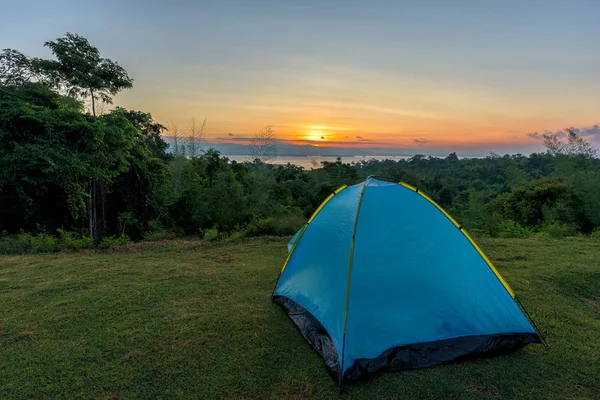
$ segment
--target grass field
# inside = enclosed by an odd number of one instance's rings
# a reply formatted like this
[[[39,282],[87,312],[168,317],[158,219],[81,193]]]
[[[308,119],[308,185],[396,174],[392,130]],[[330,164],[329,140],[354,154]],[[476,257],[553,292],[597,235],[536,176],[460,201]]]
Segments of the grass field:
[[[271,291],[286,253],[285,240],[265,238],[219,244],[202,243],[113,253],[64,254],[0,257],[0,399],[90,398],[113,399],[232,398],[281,399],[338,398],[338,390],[321,360],[277,305],[270,302]],[[478,241],[521,298],[549,343],[549,349],[535,344],[508,356],[455,363],[427,369],[383,374],[345,389],[342,398],[473,399],[600,399],[600,243],[582,240],[518,239],[489,239]]]

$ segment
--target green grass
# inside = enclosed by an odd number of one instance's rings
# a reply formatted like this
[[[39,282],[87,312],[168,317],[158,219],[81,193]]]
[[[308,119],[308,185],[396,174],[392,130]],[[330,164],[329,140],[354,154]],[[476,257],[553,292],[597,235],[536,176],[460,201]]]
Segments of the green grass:
[[[0,257],[0,399],[53,398],[153,398],[254,398],[258,399],[305,398],[338,398],[338,390],[322,362],[278,306],[270,302],[270,295],[286,252],[285,240],[264,238],[230,243],[212,243],[118,253],[62,254]],[[346,389],[342,397],[358,399],[418,398],[511,399],[600,399],[600,243],[584,240],[517,239],[490,239],[478,241],[523,301],[551,346],[531,345],[511,355],[455,363],[421,370],[382,374]]]

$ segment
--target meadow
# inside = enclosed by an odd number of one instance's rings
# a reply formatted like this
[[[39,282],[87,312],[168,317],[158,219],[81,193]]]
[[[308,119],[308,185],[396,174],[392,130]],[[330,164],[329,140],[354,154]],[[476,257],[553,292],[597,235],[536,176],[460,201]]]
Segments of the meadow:
[[[0,399],[119,399],[154,398],[338,399],[339,391],[320,358],[270,297],[286,252],[286,238],[264,237],[220,242],[164,242],[160,245],[127,245],[112,251],[0,256]],[[345,388],[341,398],[366,399],[450,399],[600,399],[600,242],[587,239],[561,239],[541,238],[509,239],[490,238],[477,240],[516,292],[550,345],[531,345],[511,355],[460,362],[419,370],[381,374]]]

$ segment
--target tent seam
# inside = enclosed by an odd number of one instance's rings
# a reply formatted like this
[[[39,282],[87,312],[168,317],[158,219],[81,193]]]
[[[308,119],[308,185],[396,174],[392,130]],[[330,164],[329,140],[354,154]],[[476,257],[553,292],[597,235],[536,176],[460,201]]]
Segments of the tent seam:
[[[343,373],[345,349],[346,333],[350,291],[352,270],[355,238],[360,211],[367,183],[371,177],[367,177],[362,187],[357,207],[353,230],[351,238],[350,255],[349,259],[347,285],[346,289],[345,304],[343,326],[343,338],[340,365],[340,375],[338,379],[338,383],[340,387],[340,391],[342,390],[343,382]]]

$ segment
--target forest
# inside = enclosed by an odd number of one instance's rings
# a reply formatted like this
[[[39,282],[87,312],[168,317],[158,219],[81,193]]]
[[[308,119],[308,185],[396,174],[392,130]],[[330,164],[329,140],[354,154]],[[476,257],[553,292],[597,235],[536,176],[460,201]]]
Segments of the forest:
[[[275,146],[274,131],[267,129],[269,139],[250,148],[248,162],[232,161],[207,145],[182,141],[176,148],[165,141],[170,132],[148,113],[114,106],[106,112],[97,112],[98,104],[112,104],[113,95],[133,87],[133,80],[119,64],[102,57],[99,50],[81,36],[69,34],[44,44],[54,54],[54,59],[30,58],[17,50],[7,49],[0,53],[0,253],[28,253],[101,248],[141,240],[157,241],[179,237],[192,237],[219,240],[261,235],[290,235],[300,228],[323,200],[339,186],[359,183],[368,176],[409,183],[428,194],[476,236],[503,237],[547,236],[557,238],[582,235],[600,237],[600,162],[592,145],[569,128],[563,135],[544,135],[547,152],[528,155],[490,155],[484,158],[460,159],[455,152],[444,158],[416,155],[406,160],[369,161],[356,163],[324,162],[317,168],[306,170],[296,165],[273,165]]]

